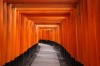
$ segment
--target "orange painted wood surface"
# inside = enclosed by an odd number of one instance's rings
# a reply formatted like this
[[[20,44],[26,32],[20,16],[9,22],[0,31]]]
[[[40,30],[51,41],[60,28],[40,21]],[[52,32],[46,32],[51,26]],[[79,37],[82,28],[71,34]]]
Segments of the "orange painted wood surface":
[[[61,39],[62,44],[70,54],[74,57],[76,57],[77,52],[76,51],[76,40],[75,42],[76,38],[75,29],[75,24],[73,20],[72,22],[72,18],[68,18],[64,20],[61,22],[61,34],[62,38],[61,36],[62,41]]]
[[[29,48],[35,44],[37,42],[33,40],[35,39],[33,38],[35,38],[33,34],[34,33],[33,26],[34,28],[34,24],[33,21],[28,20],[26,17],[22,17],[22,19],[25,21],[21,21],[21,16],[22,16],[19,12],[12,8],[12,5],[8,5],[8,7],[6,3],[5,2],[3,6],[3,2],[0,1],[1,5],[0,3],[0,16],[1,14],[0,19],[0,66],[5,64],[5,63],[9,62],[24,52]],[[5,16],[4,18],[2,17]],[[1,8],[2,6],[2,10]],[[4,11],[4,15],[3,13]]]
[[[2,43],[3,45],[3,0],[0,0],[0,65],[6,62],[5,61],[4,59],[2,63],[2,61],[3,57],[2,59],[3,55],[2,53],[3,49],[2,47],[3,47]]]
[[[100,8],[100,1],[98,0],[93,1],[89,0],[80,0],[80,1],[77,5],[72,11],[68,11],[70,14],[65,17],[65,15],[61,14],[62,12],[61,10],[60,15],[51,15],[57,12],[52,12],[52,13],[49,17],[51,16],[64,16],[64,19],[63,19],[60,17],[59,18],[63,20],[59,21],[58,18],[53,18],[51,19],[54,20],[58,20],[56,21],[50,23],[45,21],[45,24],[48,25],[52,23],[52,25],[55,24],[59,23],[59,29],[56,27],[42,27],[38,28],[38,34],[37,36],[37,31],[35,21],[29,19],[29,15],[32,16],[34,16],[34,14],[30,15],[29,12],[27,12],[23,10],[23,13],[27,13],[28,15],[28,16],[21,13],[21,7],[20,10],[16,10],[16,8],[14,8],[13,9],[12,4],[3,3],[3,0],[0,0],[0,66],[12,60],[24,52],[30,47],[36,43],[39,39],[43,39],[55,41],[62,44],[67,51],[77,60],[84,64],[84,66],[100,66],[100,45]],[[37,23],[42,25],[43,23],[43,21],[41,22],[40,23],[38,19]],[[50,14],[48,10],[47,14]],[[48,20],[50,18],[44,18]],[[41,16],[44,14],[40,14]],[[26,0],[24,1],[28,2]],[[35,13],[32,11],[31,11],[31,12]],[[18,2],[20,2],[19,0]],[[56,22],[58,21],[60,22]]]
[[[79,17],[78,21],[79,20],[76,24],[77,24],[78,34],[77,33],[78,37],[79,38],[77,38],[79,42],[78,43],[79,48],[78,48],[78,54],[79,56],[78,60],[82,62],[85,66],[96,66],[94,65],[99,66],[100,64],[98,64],[100,61],[98,58],[99,58],[99,54],[97,53],[99,53],[97,49],[98,49],[97,45],[99,45],[97,43],[98,41],[96,36],[98,36],[98,34],[96,34],[96,29],[99,29],[95,27],[97,27],[96,24],[97,21],[94,20],[99,17],[96,17],[97,14],[95,13],[97,13],[95,9],[100,9],[98,8],[99,4],[98,7],[96,3],[97,1],[98,0],[94,1],[86,0],[83,1],[81,0],[80,5],[80,13],[78,17]],[[79,53],[79,52],[83,52],[81,53]]]
[[[43,40],[48,40],[55,41],[59,43],[60,42],[59,39],[60,39],[59,34],[59,27],[57,25],[56,27],[53,25],[52,24],[50,28],[48,24],[45,24],[48,26],[44,26],[44,25],[39,27],[38,30],[38,40],[42,39]]]
[[[100,61],[100,11],[99,13],[100,9],[100,0],[96,0],[95,3],[95,15],[96,19],[95,17],[96,27],[96,35],[97,41],[96,39],[97,43],[97,47],[96,45],[97,51],[97,65],[99,66],[100,64],[99,65]]]

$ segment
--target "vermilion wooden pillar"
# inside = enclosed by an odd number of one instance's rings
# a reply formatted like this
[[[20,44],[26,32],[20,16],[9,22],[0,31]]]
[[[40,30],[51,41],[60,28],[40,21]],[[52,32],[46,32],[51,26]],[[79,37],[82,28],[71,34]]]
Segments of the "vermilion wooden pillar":
[[[31,42],[32,30],[32,22],[31,24],[32,21],[31,20],[27,20],[27,29],[26,27],[27,31],[27,49],[30,48],[32,43]]]
[[[31,35],[32,33],[31,38],[31,46],[33,46],[36,42],[36,34],[35,25],[34,21],[31,20],[31,33],[32,31]]]
[[[32,32],[32,21],[30,20],[28,20],[29,24],[28,25],[29,33],[28,40],[29,38],[28,45],[29,43],[28,48],[30,48],[32,43],[31,41],[32,39],[31,40]]]
[[[3,3],[3,16],[2,14],[3,20],[3,32],[2,30],[3,34],[2,35],[3,43],[1,43],[2,45],[1,44],[2,48],[1,46],[2,50],[1,53],[2,51],[2,58],[1,56],[2,62],[3,65],[6,61],[6,57],[5,59],[6,55],[6,50],[7,46],[6,48],[7,38],[7,4],[5,3]],[[4,16],[6,17],[3,17]]]
[[[72,55],[75,59],[77,54],[76,47],[76,40],[75,27],[75,22],[74,18],[75,14],[74,16],[74,12],[73,10],[73,14],[71,14],[68,18],[63,20],[61,23],[61,29],[62,27],[61,32],[61,36],[62,34],[61,40],[62,44],[71,55]]]
[[[81,62],[83,61],[83,51],[85,51],[85,50],[83,50],[84,40],[83,39],[84,39],[84,35],[83,34],[84,34],[84,30],[82,28],[83,28],[83,24],[82,24],[83,19],[81,19],[82,18],[81,11],[82,11],[83,14],[85,13],[83,12],[83,7],[80,6],[80,5],[83,5],[83,2],[82,3],[80,2],[79,5],[77,6],[77,9],[78,9],[77,13],[76,13],[76,19],[77,21],[76,21],[76,47],[77,47],[77,60]],[[80,9],[80,8],[82,8]],[[78,19],[78,20],[77,20]]]
[[[25,15],[21,15],[21,32],[20,39],[21,37],[20,42],[21,42],[20,49],[21,47],[20,52],[22,54],[24,52],[34,44],[32,43],[35,43],[37,41],[34,42],[34,38],[35,40],[34,35],[35,37],[34,31],[35,33],[34,29],[34,25],[33,21],[29,20]]]
[[[12,59],[13,61],[16,56],[16,9],[14,8],[12,8],[12,37],[13,35],[12,40],[12,52],[11,57],[12,55]]]
[[[82,62],[85,66],[90,66],[91,64],[90,53],[91,49],[90,51],[90,45],[92,44],[89,44],[89,28],[88,17],[87,18],[88,14],[87,10],[88,12],[87,5],[87,0],[81,0],[77,8],[78,8],[79,12],[78,10],[77,15],[78,21],[76,21],[76,28],[77,32],[76,30],[77,34],[76,33],[77,37],[77,49],[78,53],[77,51],[78,55],[77,53],[78,58],[77,59]]]
[[[89,27],[91,31],[88,32],[93,32],[90,34],[90,37],[92,35],[92,37],[94,37],[94,38],[92,38],[92,44],[91,44],[91,54],[93,53],[94,54],[95,53],[95,55],[91,55],[92,58],[90,59],[97,60],[94,63],[92,63],[93,61],[91,61],[91,66],[95,65],[100,66],[100,26],[99,25],[100,25],[100,12],[99,11],[100,11],[100,1],[99,0],[96,0],[91,2],[90,0],[87,1],[88,2],[88,8],[90,8],[88,11],[89,12],[89,16],[91,16],[89,20],[89,22],[91,24],[91,26],[89,25]],[[92,49],[93,47],[95,50]],[[95,44],[93,44],[93,41]],[[93,10],[91,11],[91,10]],[[91,19],[93,19],[91,20]],[[95,35],[93,36],[93,35]],[[92,16],[91,15],[92,15]],[[91,21],[91,22],[90,21]]]
[[[68,28],[69,30],[68,23],[68,19],[66,19],[62,21],[61,24],[61,42],[62,46],[64,46],[68,52],[69,50],[69,32]]]
[[[77,13],[73,10],[70,17],[69,18],[69,37],[70,35],[69,40],[70,44],[69,42],[70,46],[71,50],[70,50],[73,57],[76,58],[77,56],[76,41],[76,34],[75,30],[76,32],[75,27],[75,13]]]
[[[26,49],[25,50],[26,46],[26,24],[25,20],[26,20],[24,15],[22,15],[21,18],[21,37],[20,35],[21,41],[21,50],[20,50],[22,54]]]
[[[91,66],[97,66],[97,49],[96,51],[97,47],[97,45],[96,47],[97,43],[96,40],[97,42],[96,35],[96,26],[95,17],[96,19],[95,14],[95,7],[96,9],[95,5],[95,1],[93,1],[87,0],[87,4],[88,12],[88,18],[89,32],[89,40],[90,50],[90,54]],[[94,62],[94,60],[95,60],[95,61]]]
[[[21,21],[20,23],[21,17],[21,16],[17,10],[16,13],[16,44],[15,42],[16,47],[15,45],[16,51],[15,50],[16,54],[16,57],[20,55],[20,37],[21,31],[20,33],[21,25]]]
[[[78,20],[76,24],[76,28],[77,32],[76,30],[77,34],[77,45],[78,53],[77,51],[78,55],[78,60],[82,62],[82,64],[83,62],[85,66],[99,66],[99,62],[100,60],[98,59],[99,57],[99,50],[98,52],[99,47],[97,46],[99,46],[97,42],[99,42],[99,40],[97,40],[98,35],[99,33],[98,28],[100,27],[97,27],[96,23],[99,24],[98,21],[95,20],[99,18],[97,16],[98,14],[96,13],[100,13],[97,11],[99,11],[98,2],[97,0],[93,1],[87,0],[81,0],[79,4],[80,7],[78,7],[79,9],[78,15],[76,16],[78,16]]]
[[[96,48],[97,50],[97,62],[98,66],[100,66],[100,0],[95,0],[94,4],[95,2],[95,16],[96,28],[96,32],[97,44]]]
[[[3,30],[3,0],[0,0],[0,65],[4,64],[2,62],[2,50],[3,48],[2,49],[3,39],[3,34],[2,36],[3,32],[2,34]]]
[[[12,20],[11,12],[12,14],[11,5],[9,5],[7,9],[8,13],[6,14],[10,16],[6,19],[8,20],[7,23],[7,54],[6,52],[7,56],[6,61],[9,62],[11,58],[11,54],[12,42],[12,22],[11,18]]]
[[[87,65],[87,62],[90,66],[89,61],[86,61],[91,59],[89,59],[89,55],[88,52],[89,54],[88,40],[88,28],[87,15],[86,17],[87,13],[86,10],[87,12],[86,8],[87,10],[86,3],[87,2],[80,1],[79,5],[78,6],[80,7],[77,7],[78,11],[77,10],[76,17],[77,17],[76,20],[76,40],[77,54],[77,60],[83,63],[84,63],[85,66]],[[77,21],[77,19],[78,19],[78,20]],[[84,54],[85,54],[85,55],[84,56]]]
[[[60,40],[59,35],[59,26],[57,25],[51,25],[47,24],[49,25],[45,24],[47,25],[42,25],[37,28],[38,33],[37,31],[38,34],[37,35],[38,40],[41,39],[48,40],[55,41],[59,43],[60,43],[59,38]]]

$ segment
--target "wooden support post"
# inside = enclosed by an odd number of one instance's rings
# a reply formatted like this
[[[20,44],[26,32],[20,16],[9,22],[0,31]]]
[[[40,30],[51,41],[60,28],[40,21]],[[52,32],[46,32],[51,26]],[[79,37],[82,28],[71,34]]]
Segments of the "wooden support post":
[[[3,32],[2,34],[3,30],[3,0],[0,0],[0,66],[2,65],[2,49],[3,39],[2,41],[3,38],[3,34],[2,36]]]
[[[96,33],[97,43],[96,47],[97,53],[97,66],[100,66],[100,0],[95,0],[94,4],[95,2],[95,16],[96,28]]]
[[[3,4],[3,37],[2,50],[2,63],[5,64],[6,62],[6,58],[7,54],[6,56],[7,48],[6,50],[7,46],[7,5],[5,1]]]
[[[8,63],[11,59],[12,49],[12,5],[10,3],[8,6],[8,16],[7,29],[8,30],[7,33],[7,61]]]

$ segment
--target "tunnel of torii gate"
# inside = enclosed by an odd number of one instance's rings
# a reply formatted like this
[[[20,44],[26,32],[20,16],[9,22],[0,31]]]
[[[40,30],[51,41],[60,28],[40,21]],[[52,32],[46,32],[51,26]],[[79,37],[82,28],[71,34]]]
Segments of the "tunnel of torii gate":
[[[0,0],[0,66],[4,65],[4,64],[9,62],[13,60],[25,52],[31,47],[35,45],[40,39],[43,40],[50,40],[59,43],[63,47],[70,53],[72,57],[74,57],[76,61],[78,61],[86,66],[100,66],[100,11],[100,0]]]

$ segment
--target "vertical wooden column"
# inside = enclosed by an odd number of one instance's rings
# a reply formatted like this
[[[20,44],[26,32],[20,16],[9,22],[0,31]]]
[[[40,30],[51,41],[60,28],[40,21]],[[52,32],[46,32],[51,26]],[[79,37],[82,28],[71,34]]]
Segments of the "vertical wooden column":
[[[52,35],[52,41],[56,40],[55,39],[54,35],[55,37],[55,30],[53,28],[52,32],[51,37]]]
[[[46,40],[46,28],[45,26],[42,34],[43,34],[43,39]]]
[[[52,28],[49,32],[50,38],[49,36],[49,40],[53,41],[53,36],[52,38],[53,33]]]
[[[7,28],[8,31],[7,32],[7,61],[8,63],[11,59],[12,49],[12,5],[9,4],[8,7],[8,20],[7,25],[8,23]]]
[[[29,38],[33,35],[31,34],[32,28],[32,27],[31,23],[32,25],[31,20],[28,20],[27,25],[27,42],[28,46],[27,44],[28,48],[30,48],[31,42],[31,38]]]
[[[94,4],[95,2],[95,16],[96,28],[96,32],[97,44],[96,46],[97,50],[97,66],[100,66],[100,0],[95,0]]]
[[[61,29],[62,27],[61,31],[62,29],[61,34],[62,35],[61,40],[62,44],[67,51],[69,52],[70,49],[69,44],[69,25],[68,18],[64,20],[61,22]]]
[[[34,45],[35,42],[36,44],[36,39],[35,41],[36,37],[35,34],[36,36],[35,31],[35,25],[33,21],[28,19],[28,17],[22,14],[21,17],[22,15],[21,22],[21,36],[20,34],[21,38],[20,36],[21,40],[20,38],[21,42],[21,45],[20,45],[22,49],[20,49],[22,53],[23,52],[24,52],[33,45]]]
[[[21,15],[21,37],[20,35],[21,41],[21,46],[20,44],[21,48],[20,52],[23,53],[24,53],[24,52],[25,48],[24,50],[25,46],[25,42],[26,36],[25,38],[26,34],[26,33],[25,29],[26,31],[25,26],[24,17],[25,16]]]
[[[20,42],[21,42],[20,47],[21,49],[20,50],[21,54],[24,52],[33,45],[36,41],[35,42],[35,38],[34,35],[35,37],[34,31],[35,33],[34,29],[34,25],[33,21],[28,19],[25,15],[21,15],[21,32],[20,39],[21,37]]]
[[[16,57],[20,55],[20,24],[21,26],[20,21],[21,19],[19,11],[16,11]]]
[[[65,44],[63,44],[67,51],[74,57],[76,57],[76,43],[75,38],[76,40],[75,31],[75,22],[73,16],[73,14],[71,15],[66,19],[62,21],[62,31],[63,43]]]
[[[90,53],[89,40],[89,32],[88,23],[87,19],[88,21],[87,12],[87,4],[86,0],[81,0],[79,4],[78,5],[77,10],[78,10],[76,14],[77,16],[76,17],[78,18],[75,18],[79,20],[76,20],[76,37],[77,51],[77,60],[81,61],[85,66],[90,66],[90,62],[91,64],[90,59]]]
[[[29,33],[29,49],[31,47],[32,43],[32,37],[31,39],[32,33],[32,22],[33,21],[29,20],[29,30],[30,28]]]
[[[34,43],[33,41],[34,44],[37,43],[37,35],[36,30],[37,32],[36,25],[34,22],[35,21],[31,21],[33,22],[32,31],[33,35],[33,39]]]
[[[80,13],[79,11],[76,13],[76,17],[79,19],[76,21],[76,41],[77,53],[77,60],[81,62],[82,62],[83,58],[83,52],[82,54],[83,50],[82,47],[83,43],[84,43],[82,39],[83,38],[83,34],[82,31],[83,33],[82,24]],[[79,7],[77,8],[79,9]],[[81,4],[82,4],[82,3],[81,2]],[[81,6],[81,8],[82,8],[82,7]],[[81,11],[82,11],[82,10],[81,9]]]
[[[40,28],[38,28],[39,35],[39,39],[42,39],[42,29]]]
[[[48,30],[49,37],[48,35],[48,40],[52,40],[52,34],[51,36],[52,32],[52,31],[51,27],[50,30]]]
[[[60,36],[61,40],[62,47],[64,45],[64,41],[63,43],[64,38],[63,34],[64,32],[62,31],[64,31],[63,27],[63,23],[62,21],[60,25],[61,29],[60,27],[61,33],[60,35],[62,36]]]
[[[70,13],[72,14],[67,17],[69,18],[64,19],[61,23],[61,29],[62,27],[61,31],[62,29],[61,33],[62,37],[61,38],[62,40],[61,41],[66,50],[73,56],[71,57],[77,58],[77,54],[76,41],[76,34],[75,30],[76,32],[75,25],[75,11],[74,10]]]
[[[82,30],[83,36],[82,34],[83,40],[83,45],[82,43],[83,49],[83,54],[86,54],[84,55],[83,56],[83,61],[84,65],[89,66],[91,65],[90,53],[91,49],[90,51],[90,45],[92,44],[89,44],[89,28],[88,17],[88,13],[87,2],[86,1],[88,0],[83,0],[85,1],[81,1],[80,5],[82,6],[80,7],[81,13],[80,11],[81,18],[82,28],[83,32]]]
[[[32,45],[36,43],[36,34],[34,21],[31,20],[31,25],[32,29],[31,27],[32,31],[31,41],[31,45]]]
[[[88,19],[89,33],[89,38],[90,52],[90,56],[91,62],[91,66],[97,66],[97,54],[96,50],[97,52],[96,48],[97,50],[96,44],[97,46],[96,37],[96,26],[95,17],[96,19],[95,15],[95,11],[94,11],[96,7],[93,6],[95,6],[94,2],[96,1],[87,0],[87,4],[88,12]],[[95,61],[94,62],[94,60],[95,60]]]
[[[59,26],[55,27],[54,26],[55,31],[56,35],[55,33],[55,38],[56,40],[55,41],[59,43],[60,43],[59,38],[60,38],[59,35]]]
[[[7,49],[5,48],[7,48],[6,44],[7,46],[7,21],[8,23],[7,18],[7,13],[8,9],[7,11],[7,5],[5,1],[4,3],[3,6],[4,4],[3,9],[3,15],[5,15],[1,17],[3,17],[3,37],[2,50],[2,62],[3,64],[6,63],[6,59],[7,53],[6,55]]]
[[[3,0],[0,0],[0,66],[3,64],[2,61],[2,54],[3,52],[2,51],[3,47],[2,49],[3,39],[2,41],[3,37],[3,34],[2,36],[3,33],[2,34],[3,31]]]
[[[68,29],[69,33],[69,45],[70,49],[69,49],[72,56],[73,57],[75,58],[77,54],[76,47],[76,40],[75,27],[75,14],[74,16],[75,12],[73,8],[73,12],[72,10],[70,17],[69,15],[68,23],[69,31]]]
[[[99,29],[99,19],[98,17],[100,13],[98,12],[100,7],[99,8],[99,3],[98,5],[99,1],[97,0],[93,1],[87,0],[81,0],[79,5],[80,5],[78,14],[78,21],[76,21],[76,31],[77,39],[76,37],[77,45],[77,52],[78,50],[77,55],[77,59],[83,63],[84,63],[84,66],[99,66],[99,61],[100,63],[99,56],[100,58],[99,53],[99,49],[98,51],[99,47],[99,46],[98,44],[100,40],[98,39],[99,33],[100,33],[98,29]]]
[[[25,17],[25,21],[26,27],[25,25],[26,33],[26,38],[25,43],[26,41],[25,46],[26,44],[25,52],[27,50],[28,46],[27,42],[28,44],[27,40],[28,42],[28,20],[26,16]]]
[[[15,38],[15,34],[16,28],[15,30],[16,25],[15,27],[16,23],[16,20],[15,22],[16,16],[15,15],[16,13],[15,8],[12,7],[12,4],[10,4],[10,7],[11,11],[9,12],[11,12],[9,16],[7,16],[11,18],[7,20],[11,20],[9,21],[12,22],[11,29],[11,38],[12,36],[11,41],[11,57],[10,61],[13,60],[14,60],[15,56],[15,49],[16,51],[15,46],[15,41],[16,43]],[[9,38],[9,37],[8,36],[8,38]]]
[[[88,17],[89,31],[89,35],[90,39],[89,37],[90,49],[90,55],[91,53],[90,57],[91,61],[91,66],[97,65],[95,66],[100,66],[100,50],[99,52],[100,48],[100,43],[99,45],[100,41],[100,25],[99,27],[100,23],[100,11],[99,13],[100,9],[100,1],[98,0],[92,1],[92,2],[89,0],[87,1],[88,7],[87,5],[88,9]],[[95,60],[95,62],[92,61]]]
[[[12,57],[12,59],[13,61],[16,56],[16,8],[12,8],[13,12],[12,10],[12,18],[13,16],[12,21],[12,37],[13,35],[12,40],[12,47],[13,45],[12,50],[12,55],[11,53]]]

